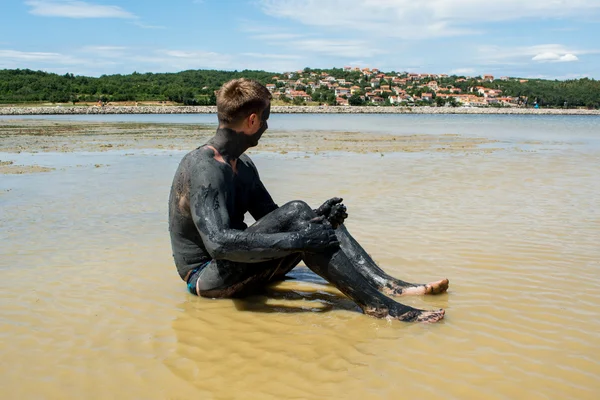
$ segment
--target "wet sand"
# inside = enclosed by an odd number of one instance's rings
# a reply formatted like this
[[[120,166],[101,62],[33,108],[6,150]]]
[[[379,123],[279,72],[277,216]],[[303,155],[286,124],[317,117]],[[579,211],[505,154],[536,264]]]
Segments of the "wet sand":
[[[348,228],[385,270],[403,279],[420,282],[446,277],[452,282],[448,295],[402,299],[404,303],[423,308],[446,308],[446,319],[435,325],[408,324],[366,317],[336,290],[303,267],[293,273],[294,279],[270,288],[266,295],[242,300],[207,300],[188,295],[173,266],[166,222],[167,197],[174,170],[186,150],[198,145],[211,131],[196,127],[141,126],[128,128],[98,124],[72,129],[60,123],[53,134],[24,135],[24,129],[50,129],[20,120],[21,126],[0,132],[0,161],[14,165],[53,168],[50,172],[0,176],[0,356],[0,382],[5,398],[310,398],[387,398],[436,397],[455,399],[595,399],[600,391],[600,252],[597,241],[600,236],[600,150],[563,142],[539,140],[507,144],[491,138],[448,135],[393,136],[336,132],[268,132],[252,156],[277,203],[300,198],[314,205],[335,194],[344,197],[349,210]]]
[[[86,123],[67,121],[23,120],[0,120],[0,152],[14,153],[27,152],[65,152],[88,151],[98,152],[115,150],[154,149],[183,150],[193,148],[204,142],[214,134],[214,126],[191,124],[167,124],[115,122]],[[417,152],[428,150],[447,152],[482,151],[477,147],[482,144],[489,144],[497,141],[484,138],[462,137],[456,134],[434,135],[393,135],[351,132],[311,131],[270,131],[261,141],[260,147],[249,151],[279,152],[284,154],[290,152],[305,152],[315,154],[341,151],[356,153]]]
[[[42,167],[35,165],[14,165],[14,161],[0,161],[0,174],[24,174],[31,173],[50,172],[54,168]]]

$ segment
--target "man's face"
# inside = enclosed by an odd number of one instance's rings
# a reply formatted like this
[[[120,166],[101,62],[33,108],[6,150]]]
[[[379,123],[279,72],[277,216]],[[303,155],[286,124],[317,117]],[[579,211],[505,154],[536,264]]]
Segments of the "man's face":
[[[262,113],[259,119],[260,124],[256,132],[251,135],[251,142],[253,146],[256,146],[263,133],[268,129],[268,125],[267,121],[268,121],[270,114],[270,104],[269,104]]]

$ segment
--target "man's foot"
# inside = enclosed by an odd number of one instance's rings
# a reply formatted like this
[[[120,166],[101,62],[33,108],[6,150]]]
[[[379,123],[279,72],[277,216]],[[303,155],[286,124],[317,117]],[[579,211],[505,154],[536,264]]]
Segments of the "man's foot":
[[[383,288],[383,292],[389,295],[394,296],[418,295],[437,294],[445,293],[449,285],[449,279],[443,279],[438,281],[426,284],[410,286],[406,286],[402,287],[396,284],[392,283],[387,285]]]
[[[432,323],[437,322],[444,318],[445,314],[445,310],[441,309],[436,310],[432,310],[428,311],[424,310],[419,310],[419,314],[413,321],[417,322],[428,323]],[[405,314],[398,319],[405,321],[402,318],[407,314]],[[407,322],[411,322],[411,320],[407,320]]]
[[[379,318],[385,318],[390,317],[405,322],[413,322],[434,323],[444,318],[445,310],[442,309],[426,311],[428,310],[412,309],[407,312],[405,307],[399,308],[393,306],[389,308],[365,308],[364,310],[365,314]]]

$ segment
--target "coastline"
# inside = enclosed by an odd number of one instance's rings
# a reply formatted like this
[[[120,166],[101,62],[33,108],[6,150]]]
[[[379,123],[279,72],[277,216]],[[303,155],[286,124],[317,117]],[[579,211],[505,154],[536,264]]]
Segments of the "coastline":
[[[388,107],[366,106],[273,106],[270,112],[284,114],[477,114],[502,115],[600,115],[600,110],[572,109],[497,108],[453,107]],[[88,107],[80,106],[41,106],[39,107],[0,107],[0,116],[37,115],[75,115],[96,114],[100,115],[107,114],[216,114],[216,106],[107,106],[103,107],[93,106]]]

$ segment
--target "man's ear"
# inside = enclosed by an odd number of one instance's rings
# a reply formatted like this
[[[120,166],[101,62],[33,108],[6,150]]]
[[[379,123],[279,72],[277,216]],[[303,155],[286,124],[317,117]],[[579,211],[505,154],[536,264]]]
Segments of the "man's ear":
[[[244,120],[245,128],[251,131],[254,130],[259,123],[259,119],[257,114],[256,113],[252,113]]]
[[[258,121],[258,115],[255,113],[253,113],[248,117],[247,122],[248,120],[248,125],[250,128],[254,126]]]

